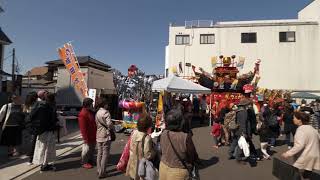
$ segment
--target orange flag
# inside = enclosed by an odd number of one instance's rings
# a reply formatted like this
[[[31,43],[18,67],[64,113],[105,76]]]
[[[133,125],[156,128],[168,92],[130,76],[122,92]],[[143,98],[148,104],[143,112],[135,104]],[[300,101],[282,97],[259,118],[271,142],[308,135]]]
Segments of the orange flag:
[[[84,78],[83,73],[82,73],[78,62],[74,52],[71,44],[69,43],[65,43],[64,46],[58,49],[59,55],[64,64],[66,68],[69,72],[71,76],[71,79],[74,84],[75,88],[79,91],[83,97],[87,97],[88,95],[88,90],[87,85]]]

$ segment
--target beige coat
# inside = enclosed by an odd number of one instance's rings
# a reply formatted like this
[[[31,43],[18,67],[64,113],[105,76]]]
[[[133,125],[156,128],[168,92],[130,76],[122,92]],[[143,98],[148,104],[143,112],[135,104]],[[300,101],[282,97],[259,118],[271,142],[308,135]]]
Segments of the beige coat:
[[[136,175],[137,169],[136,170],[137,164],[137,156],[136,149],[138,142],[140,142],[139,145],[138,149],[139,153],[139,159],[142,159],[142,152],[141,148],[142,148],[141,144],[143,136],[147,133],[136,131],[135,131],[131,138],[130,151],[130,155],[129,160],[126,171],[126,176],[128,176],[131,178],[136,179]],[[150,160],[154,157],[155,153],[152,140],[150,136],[148,134],[145,139],[144,148],[144,158]]]
[[[320,170],[320,136],[319,134],[312,126],[308,125],[303,125],[299,127],[298,128],[294,137],[294,147],[290,150],[285,153],[290,156],[295,156],[296,160],[293,166],[294,166],[299,169],[302,169],[310,171],[314,170]]]
[[[113,124],[111,120],[111,116],[108,110],[104,109],[105,108],[100,108],[96,114],[96,116],[95,118],[97,127],[96,140],[98,142],[104,142],[111,141],[111,139],[110,130],[114,130],[114,128]],[[108,129],[104,128],[107,127]]]

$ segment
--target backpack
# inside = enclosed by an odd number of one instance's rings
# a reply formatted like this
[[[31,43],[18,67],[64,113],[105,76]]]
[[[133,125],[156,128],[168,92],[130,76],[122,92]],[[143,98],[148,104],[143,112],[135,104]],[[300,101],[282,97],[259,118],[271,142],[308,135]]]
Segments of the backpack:
[[[270,127],[274,127],[278,125],[278,123],[277,116],[274,114],[272,114],[267,120],[267,122],[269,126]]]
[[[234,130],[238,129],[239,126],[236,121],[236,112],[232,111],[228,113],[225,116],[224,126],[228,128],[230,130]]]

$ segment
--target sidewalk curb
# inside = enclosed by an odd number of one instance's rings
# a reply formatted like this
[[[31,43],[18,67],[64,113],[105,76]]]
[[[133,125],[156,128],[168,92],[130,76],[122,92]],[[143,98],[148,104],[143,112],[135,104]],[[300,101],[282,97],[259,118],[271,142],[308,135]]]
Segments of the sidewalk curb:
[[[15,179],[22,179],[27,177],[30,175],[40,170],[40,165],[35,165],[37,166],[32,166],[26,170],[16,175],[13,174],[14,177],[8,177],[6,178],[12,180]],[[62,149],[61,149],[59,155],[57,152],[56,160],[59,160],[63,158],[66,154],[71,153],[77,149],[82,146],[83,142],[80,140],[75,142],[77,143],[75,147],[66,147]],[[75,132],[62,138],[60,143],[55,145],[57,146],[55,147],[59,147],[59,145],[63,145],[65,143],[67,144],[70,139],[71,141],[75,139],[81,138],[80,131],[76,131],[78,132]],[[8,168],[14,164],[20,161],[22,161],[23,162],[16,165],[21,165],[25,163],[27,158],[22,158],[15,160],[1,166],[0,167],[0,173],[2,169],[3,170],[8,170]],[[28,176],[24,176],[27,174],[28,174]],[[34,172],[33,173],[29,173],[32,172]],[[55,150],[58,151],[60,150]]]
[[[34,167],[25,172],[20,174],[15,177],[14,177],[9,180],[22,180],[39,171],[40,171],[40,165],[38,165]],[[59,160],[63,158],[65,156],[63,155],[68,155],[77,150],[82,146],[82,144],[69,150],[65,152],[59,156],[58,156],[56,160]]]

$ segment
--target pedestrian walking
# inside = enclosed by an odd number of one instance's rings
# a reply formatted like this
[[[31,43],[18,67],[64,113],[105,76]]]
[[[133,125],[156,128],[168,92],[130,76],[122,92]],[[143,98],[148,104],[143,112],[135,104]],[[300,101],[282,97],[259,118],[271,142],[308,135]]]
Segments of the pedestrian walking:
[[[190,167],[196,167],[199,162],[198,155],[193,142],[191,134],[184,133],[181,128],[181,124],[183,121],[183,116],[182,112],[176,109],[173,109],[167,113],[165,118],[166,124],[166,130],[163,131],[160,138],[160,144],[162,153],[159,172],[159,180],[184,180],[189,178],[191,173]]]
[[[226,115],[227,114],[230,112],[230,106],[229,108],[230,104],[229,106],[226,102],[221,109],[220,114],[219,112],[218,122],[222,125],[222,129],[224,124],[224,123]],[[229,135],[227,132],[226,134],[224,130],[223,133],[221,135],[221,139],[225,145],[229,145]]]
[[[222,127],[224,132],[224,135],[226,139],[226,145],[228,145],[230,144],[230,140],[233,138],[234,134],[235,131],[233,131],[238,128],[234,126],[237,126],[236,121],[236,112],[238,108],[236,105],[230,103],[231,111],[225,115],[224,125],[223,123]],[[235,129],[233,129],[234,127]]]
[[[89,98],[85,98],[83,101],[83,105],[78,117],[78,121],[80,130],[83,140],[81,159],[82,167],[86,169],[90,169],[93,168],[93,164],[95,161],[94,156],[96,144],[96,136],[97,130],[95,118],[93,111],[93,100]]]
[[[30,92],[26,97],[25,103],[24,106],[24,112],[26,116],[26,124],[27,132],[29,133],[30,137],[30,142],[29,140],[30,146],[30,148],[27,154],[27,155],[29,158],[28,165],[32,165],[33,158],[35,147],[37,136],[37,134],[33,131],[32,124],[31,116],[30,115],[33,110],[34,112],[36,101],[37,103],[38,96],[36,92]]]
[[[213,125],[212,127],[211,134],[213,137],[213,145],[214,143],[213,148],[214,148],[218,149],[221,144],[221,143],[222,127],[219,121],[220,120],[216,120]]]
[[[238,109],[236,113],[236,122],[238,126],[238,127],[235,131],[232,141],[229,151],[229,159],[233,159],[236,158],[239,163],[242,159],[241,156],[242,152],[240,150],[238,146],[238,143],[240,136],[244,136],[246,139],[251,133],[251,129],[250,124],[248,120],[248,115],[247,111],[246,106],[250,104],[250,101],[247,99],[241,99],[238,105]]]
[[[156,153],[151,136],[147,134],[148,130],[151,128],[152,124],[152,119],[146,114],[144,114],[143,117],[138,120],[137,125],[137,131],[134,132],[131,137],[130,150],[130,155],[129,160],[126,171],[126,176],[128,176],[133,180],[138,180],[142,178],[140,176],[139,178],[138,170],[139,172],[139,167],[138,167],[140,162],[143,158],[149,161],[153,159]]]
[[[288,151],[282,154],[282,157],[286,158],[295,156],[295,163],[292,165],[300,170],[303,178],[308,178],[313,170],[320,170],[320,135],[312,126],[308,125],[310,119],[309,115],[303,112],[294,112],[294,124],[298,126],[296,133],[294,137],[294,146]]]
[[[291,149],[292,145],[291,136],[294,137],[297,128],[294,124],[293,121],[293,117],[294,109],[290,104],[286,104],[285,106],[283,118],[284,122],[284,131],[286,138],[286,143],[288,147],[288,149]]]
[[[271,131],[270,132],[270,143],[271,147],[277,146],[276,145],[276,140],[280,134],[280,128],[278,118],[278,116],[280,112],[275,109],[272,109],[268,106],[266,106],[263,113],[263,117],[268,125]]]
[[[258,133],[260,142],[260,146],[262,154],[263,154],[263,158],[269,160],[270,158],[270,156],[267,151],[269,138],[270,136],[270,129],[267,124],[265,120],[262,118],[260,118],[260,122],[258,122],[262,124],[259,124],[259,128],[257,128]]]
[[[57,125],[58,121],[57,116],[55,104],[55,95],[51,93],[47,93],[45,96],[45,103],[41,103],[36,110],[31,116],[31,118],[40,119],[40,125],[38,130],[37,128],[37,134],[38,134],[36,143],[35,148],[33,160],[33,164],[41,165],[41,171],[48,171],[55,170],[54,162],[56,158],[55,134],[56,128],[57,130]]]
[[[97,100],[97,105],[98,111],[95,118],[96,122],[97,130],[96,138],[98,151],[97,158],[97,170],[98,176],[99,178],[103,178],[107,177],[107,166],[110,154],[111,144],[112,141],[114,141],[112,133],[114,134],[115,130],[113,124],[111,120],[111,116],[108,110],[108,102],[105,98]]]
[[[9,99],[9,103],[3,106],[2,107],[0,113],[0,121],[2,124],[1,128],[2,130],[0,145],[7,146],[8,148],[8,156],[18,156],[19,154],[18,148],[22,143],[22,132],[24,128],[25,124],[24,119],[25,118],[22,107],[20,97],[15,95],[12,95]]]

